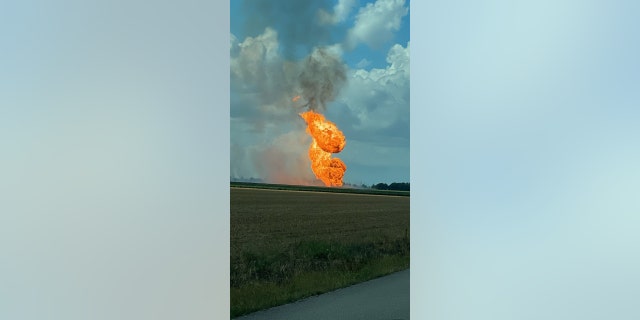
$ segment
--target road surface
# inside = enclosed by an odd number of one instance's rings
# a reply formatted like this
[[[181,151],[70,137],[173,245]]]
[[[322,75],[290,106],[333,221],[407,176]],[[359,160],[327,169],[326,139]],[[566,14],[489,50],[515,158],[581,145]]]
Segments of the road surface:
[[[236,318],[233,320],[329,320],[355,320],[359,319],[368,320],[404,320],[409,319],[410,310],[409,295],[410,289],[409,270],[405,270],[383,277],[372,280],[289,304],[276,307]]]

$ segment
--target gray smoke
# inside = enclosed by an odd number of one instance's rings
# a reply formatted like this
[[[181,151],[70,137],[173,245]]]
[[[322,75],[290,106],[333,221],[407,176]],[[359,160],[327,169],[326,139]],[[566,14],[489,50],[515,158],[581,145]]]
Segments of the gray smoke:
[[[242,26],[242,33],[249,37],[245,39],[232,39],[232,90],[251,92],[260,100],[252,105],[272,105],[271,111],[278,112],[277,108],[291,111],[294,118],[300,110],[291,108],[291,98],[297,94],[301,94],[310,109],[323,110],[326,104],[334,99],[337,94],[337,88],[345,82],[346,71],[339,58],[330,54],[328,50],[320,48],[336,42],[331,39],[331,26],[322,23],[322,13],[334,12],[333,4],[330,0],[311,1],[289,0],[243,0],[242,5],[245,16]],[[260,123],[270,116],[266,114],[256,120]],[[241,49],[236,46],[241,42],[245,42]],[[279,115],[286,118],[285,114]]]
[[[322,48],[317,48],[302,62],[301,72],[299,78],[299,83],[302,91],[302,95],[308,102],[309,109],[319,111],[324,111],[327,102],[333,101],[338,93],[340,88],[346,80],[346,68],[339,58],[331,54]]]
[[[330,28],[320,23],[320,12],[332,11],[332,5],[330,1],[326,0],[315,1],[293,0],[247,0],[242,3],[246,17],[243,27],[243,33],[250,36],[262,33],[265,28],[270,27],[278,30],[279,36],[285,59],[290,59],[310,51],[314,47],[320,45],[327,45],[331,40]]]

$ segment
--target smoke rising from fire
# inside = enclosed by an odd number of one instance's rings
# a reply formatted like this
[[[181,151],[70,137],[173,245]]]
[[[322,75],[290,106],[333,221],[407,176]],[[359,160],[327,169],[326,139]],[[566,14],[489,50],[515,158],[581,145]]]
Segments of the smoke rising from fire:
[[[309,109],[322,112],[326,107],[326,103],[334,100],[339,91],[339,88],[345,83],[346,77],[346,68],[339,58],[331,54],[324,48],[316,48],[304,61],[299,78],[302,94],[307,99]]]
[[[250,121],[243,123],[250,126],[246,130],[259,133],[264,137],[276,137],[270,139],[266,138],[253,148],[242,149],[234,147],[233,152],[236,159],[245,159],[240,163],[232,163],[232,173],[239,166],[249,166],[254,169],[255,175],[276,183],[316,184],[308,155],[308,149],[313,140],[305,132],[304,122],[300,121],[299,114],[302,108],[319,112],[326,110],[327,104],[334,100],[346,81],[346,67],[333,52],[322,47],[316,47],[305,58],[297,60],[286,60],[280,54],[279,32],[267,27],[262,34],[254,37],[248,37],[240,43],[232,36],[231,43],[231,52],[232,108],[232,118],[238,116]],[[294,131],[301,139],[290,138]],[[304,166],[299,164],[307,162]],[[292,94],[297,96],[292,99]]]
[[[330,154],[341,152],[347,142],[343,134],[334,123],[327,121],[321,113],[326,107],[326,103],[334,100],[346,78],[346,69],[339,59],[322,48],[316,48],[304,61],[299,78],[302,95],[307,101],[308,111],[300,114],[307,124],[307,131],[313,139],[309,151],[309,158],[311,162],[311,167],[316,177],[321,180],[327,186],[343,186],[342,179],[346,170],[346,165],[338,158],[332,158]],[[292,99],[298,101],[298,95]]]

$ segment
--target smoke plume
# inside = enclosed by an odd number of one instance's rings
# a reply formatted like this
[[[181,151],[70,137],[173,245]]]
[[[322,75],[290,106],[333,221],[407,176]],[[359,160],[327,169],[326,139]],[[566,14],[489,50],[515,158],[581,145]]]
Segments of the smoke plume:
[[[324,48],[317,48],[303,61],[301,72],[299,78],[299,84],[301,88],[303,96],[307,99],[309,109],[316,111],[324,111],[327,102],[333,101],[338,93],[340,88],[344,83],[346,79],[346,69],[343,63],[335,56],[326,51]]]

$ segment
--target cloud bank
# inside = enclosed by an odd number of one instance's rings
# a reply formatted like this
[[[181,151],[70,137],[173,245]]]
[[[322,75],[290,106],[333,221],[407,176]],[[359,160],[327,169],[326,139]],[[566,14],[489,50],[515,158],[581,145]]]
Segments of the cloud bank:
[[[405,0],[379,0],[374,3],[369,3],[364,7],[360,9],[356,17],[355,25],[349,30],[345,44],[349,48],[355,48],[358,44],[363,43],[375,49],[379,48],[385,43],[392,39],[394,35],[400,28],[401,21],[404,16],[408,14],[408,8],[404,6]]]

